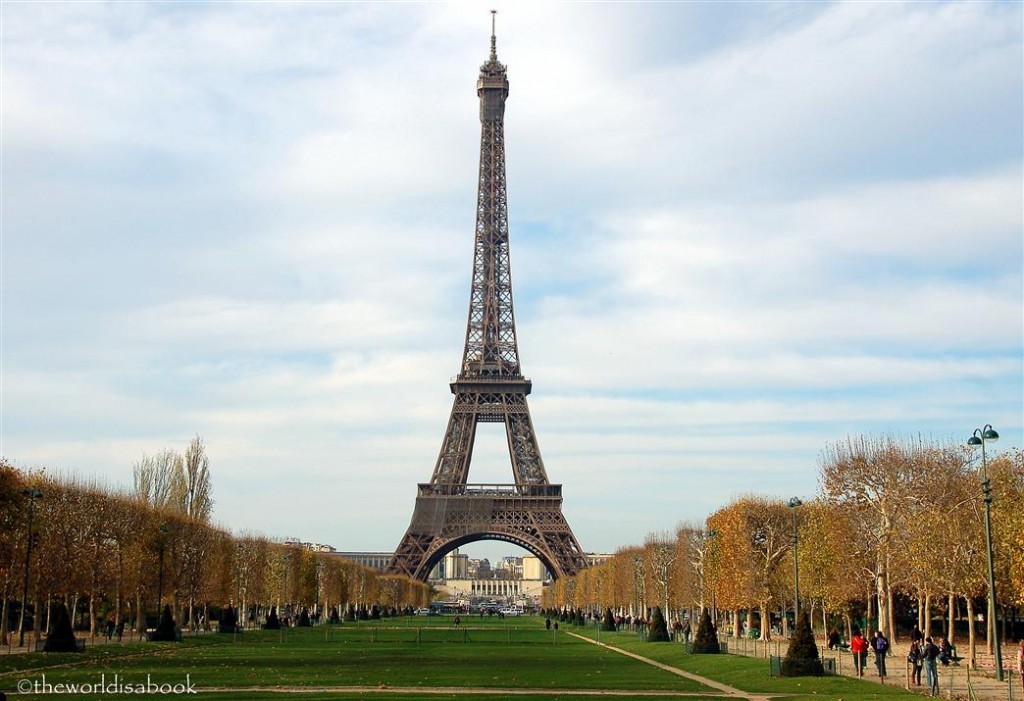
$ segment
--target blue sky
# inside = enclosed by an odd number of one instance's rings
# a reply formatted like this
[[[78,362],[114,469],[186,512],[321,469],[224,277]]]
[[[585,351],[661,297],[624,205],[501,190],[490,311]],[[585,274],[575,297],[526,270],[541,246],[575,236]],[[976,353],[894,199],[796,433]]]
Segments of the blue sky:
[[[847,435],[891,433],[960,441],[985,422],[997,426],[1005,446],[1022,446],[1024,381],[1022,3],[498,3],[498,56],[508,67],[511,88],[506,117],[513,266],[521,358],[535,385],[530,406],[550,478],[564,485],[565,511],[585,550],[610,550],[684,521],[697,521],[738,494],[814,495],[820,450]],[[211,459],[218,521],[233,528],[331,543],[342,549],[391,550],[408,525],[417,482],[429,480],[451,407],[448,379],[459,369],[468,299],[479,132],[474,80],[488,49],[489,7],[476,3],[4,3],[2,7],[3,345],[1,454],[15,463],[129,484],[134,460],[202,434]],[[510,480],[501,433],[482,425],[471,480]]]

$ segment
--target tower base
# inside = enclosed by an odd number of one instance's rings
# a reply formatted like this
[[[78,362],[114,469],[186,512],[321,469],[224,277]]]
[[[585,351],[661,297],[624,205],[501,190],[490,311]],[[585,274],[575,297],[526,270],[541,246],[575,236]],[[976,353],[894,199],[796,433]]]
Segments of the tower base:
[[[546,484],[538,485],[418,484],[418,493],[411,522],[387,569],[388,574],[402,574],[425,582],[430,572],[446,553],[465,543],[489,539],[506,541],[526,549],[540,559],[554,578],[574,575],[586,566],[586,560],[562,512],[561,485]]]

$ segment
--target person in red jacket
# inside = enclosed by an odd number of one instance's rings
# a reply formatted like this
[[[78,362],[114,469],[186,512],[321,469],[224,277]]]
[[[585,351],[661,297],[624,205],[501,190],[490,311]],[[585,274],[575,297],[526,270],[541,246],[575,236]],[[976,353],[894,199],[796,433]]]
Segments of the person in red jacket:
[[[866,664],[868,649],[868,641],[863,637],[859,628],[855,626],[852,631],[853,634],[850,643],[850,648],[853,655],[855,668],[857,672],[857,676],[862,677],[864,673],[864,668]]]

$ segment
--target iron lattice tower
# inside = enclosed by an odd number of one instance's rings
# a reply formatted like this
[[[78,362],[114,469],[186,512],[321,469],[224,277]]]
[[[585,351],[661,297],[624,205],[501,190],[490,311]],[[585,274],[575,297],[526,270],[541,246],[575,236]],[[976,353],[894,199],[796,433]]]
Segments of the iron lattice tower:
[[[504,112],[509,86],[505,66],[498,61],[492,14],[492,30],[489,59],[481,66],[477,87],[480,104],[481,142],[472,281],[466,337],[461,372],[449,385],[455,397],[443,442],[430,483],[419,484],[412,520],[389,565],[388,572],[426,580],[433,566],[451,549],[476,540],[495,539],[514,543],[539,556],[554,577],[574,574],[587,565],[585,557],[562,512],[561,485],[549,484],[526,400],[533,386],[521,371],[513,307],[505,167]],[[467,483],[477,426],[481,422],[504,422],[515,484],[484,485]]]

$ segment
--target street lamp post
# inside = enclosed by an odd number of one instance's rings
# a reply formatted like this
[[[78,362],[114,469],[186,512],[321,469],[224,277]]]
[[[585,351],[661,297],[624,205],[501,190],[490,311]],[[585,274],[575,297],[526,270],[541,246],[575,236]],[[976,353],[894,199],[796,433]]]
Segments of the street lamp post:
[[[799,616],[799,607],[800,603],[799,584],[798,549],[798,524],[797,509],[802,505],[802,501],[797,497],[793,497],[788,501],[788,505],[793,511],[793,544],[794,566],[794,630]]]
[[[990,423],[983,428],[975,429],[972,436],[967,440],[967,445],[972,448],[980,446],[982,451],[981,481],[984,497],[984,523],[987,553],[988,577],[988,604],[987,625],[991,626],[991,637],[993,648],[995,671],[997,680],[1002,681],[1003,675],[1001,653],[996,616],[996,598],[994,567],[994,557],[991,533],[991,520],[990,509],[992,500],[990,479],[987,473],[987,460],[985,448],[985,442],[996,442],[999,436]]]
[[[42,498],[43,493],[34,487],[22,489],[22,494],[28,498],[29,502],[28,529],[25,562],[22,599],[19,626],[19,647],[24,647],[25,623],[25,615],[29,588],[31,555],[33,544],[33,536],[32,529],[35,500]]]

